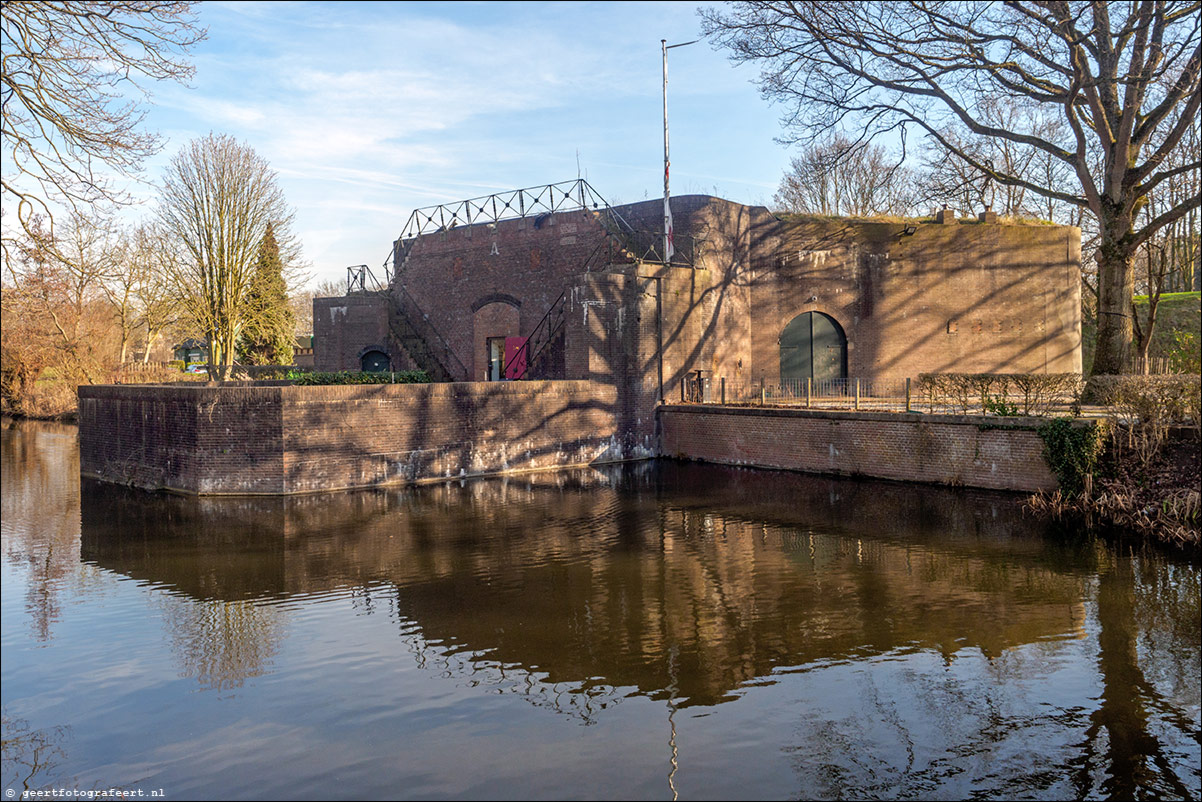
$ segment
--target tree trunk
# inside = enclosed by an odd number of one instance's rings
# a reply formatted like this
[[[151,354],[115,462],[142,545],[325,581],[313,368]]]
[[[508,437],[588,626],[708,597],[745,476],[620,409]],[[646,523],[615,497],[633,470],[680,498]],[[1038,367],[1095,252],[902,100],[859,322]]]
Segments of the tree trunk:
[[[157,333],[152,335],[148,328],[145,348],[142,357],[142,363],[145,364],[149,363],[151,352],[158,335]]]
[[[229,332],[225,332],[220,335],[209,335],[209,371],[211,380],[220,381],[228,381],[230,376],[234,351],[234,343],[237,335],[231,336]]]
[[[1101,240],[1096,255],[1098,270],[1098,321],[1096,351],[1090,376],[1121,374],[1127,370],[1133,337],[1132,305],[1134,293],[1134,249],[1131,244],[1132,222],[1130,216],[1099,220]]]

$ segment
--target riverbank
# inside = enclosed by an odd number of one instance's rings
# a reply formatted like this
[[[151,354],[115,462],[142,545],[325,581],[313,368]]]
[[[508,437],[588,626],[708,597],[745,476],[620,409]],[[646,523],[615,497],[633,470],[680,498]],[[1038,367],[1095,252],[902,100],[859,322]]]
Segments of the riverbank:
[[[1038,493],[1028,500],[1028,509],[1052,519],[1093,529],[1121,529],[1194,553],[1202,550],[1202,444],[1196,428],[1168,432],[1159,444],[1142,441],[1127,431],[1116,431],[1108,440],[1094,473],[1077,493],[1060,491]]]
[[[207,375],[185,373],[174,367],[130,365],[122,369],[115,370],[89,383],[80,378],[66,379],[48,371],[32,383],[22,383],[14,376],[6,374],[0,396],[0,413],[13,418],[74,423],[78,421],[78,389],[100,383],[119,384],[159,384],[206,381]]]

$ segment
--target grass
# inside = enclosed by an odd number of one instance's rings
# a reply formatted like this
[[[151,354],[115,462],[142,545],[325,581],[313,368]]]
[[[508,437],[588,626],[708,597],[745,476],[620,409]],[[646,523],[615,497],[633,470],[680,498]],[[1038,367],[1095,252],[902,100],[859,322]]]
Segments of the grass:
[[[1162,293],[1158,306],[1157,319],[1148,356],[1166,357],[1175,345],[1174,335],[1177,331],[1194,333],[1195,342],[1202,342],[1202,293],[1196,292]],[[1096,320],[1083,318],[1082,331],[1082,351],[1084,371],[1088,374],[1091,367],[1096,346]],[[1143,320],[1148,308],[1148,296],[1135,296],[1135,304]]]

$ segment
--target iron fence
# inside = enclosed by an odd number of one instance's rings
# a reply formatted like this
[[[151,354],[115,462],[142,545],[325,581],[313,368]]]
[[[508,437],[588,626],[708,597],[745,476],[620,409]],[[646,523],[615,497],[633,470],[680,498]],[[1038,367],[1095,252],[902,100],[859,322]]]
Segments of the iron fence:
[[[990,397],[984,404],[922,390],[918,382],[908,378],[854,378],[827,380],[803,379],[786,379],[774,382],[730,380],[724,377],[708,377],[695,372],[687,375],[680,381],[679,402],[684,403],[807,408],[813,409],[908,412],[957,415],[980,414],[1011,416],[1021,414],[1024,408],[1024,399],[1021,393],[1011,393]],[[1075,396],[1066,395],[1043,403],[1035,414],[1067,414],[1077,400]]]
[[[484,224],[494,225],[505,220],[533,217],[539,226],[538,218],[566,212],[591,211],[608,232],[624,239],[634,230],[585,179],[575,180],[499,192],[489,195],[416,209],[411,214],[384,263],[385,267],[391,266],[392,275],[398,275],[414,244],[425,234],[449,231],[457,227]]]

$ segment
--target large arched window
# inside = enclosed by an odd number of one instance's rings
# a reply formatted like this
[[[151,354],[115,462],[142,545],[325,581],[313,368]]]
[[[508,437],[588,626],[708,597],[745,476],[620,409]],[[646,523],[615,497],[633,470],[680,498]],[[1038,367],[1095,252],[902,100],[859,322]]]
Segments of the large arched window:
[[[794,318],[784,329],[780,337],[780,376],[782,381],[812,378],[816,381],[847,379],[847,340],[842,328],[834,319],[820,312],[806,312]]]

